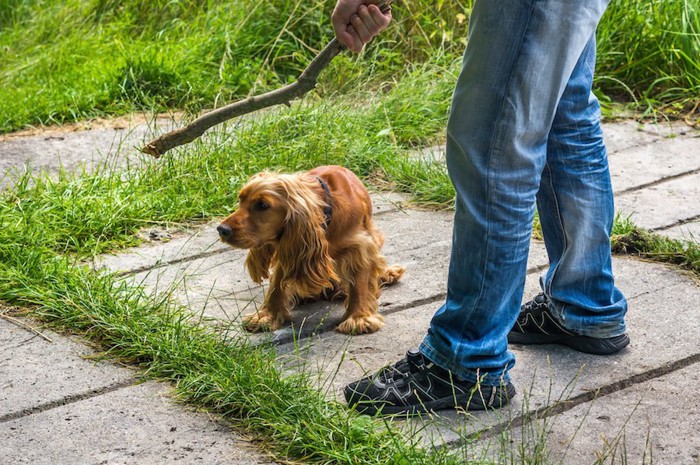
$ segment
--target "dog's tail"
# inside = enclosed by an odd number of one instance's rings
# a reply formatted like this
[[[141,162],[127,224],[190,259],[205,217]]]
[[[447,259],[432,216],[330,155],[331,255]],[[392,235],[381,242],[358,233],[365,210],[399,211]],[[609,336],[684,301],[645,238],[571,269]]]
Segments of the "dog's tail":
[[[404,273],[406,268],[404,266],[396,265],[386,267],[383,274],[379,278],[379,283],[380,287],[384,287],[392,285],[397,283]]]

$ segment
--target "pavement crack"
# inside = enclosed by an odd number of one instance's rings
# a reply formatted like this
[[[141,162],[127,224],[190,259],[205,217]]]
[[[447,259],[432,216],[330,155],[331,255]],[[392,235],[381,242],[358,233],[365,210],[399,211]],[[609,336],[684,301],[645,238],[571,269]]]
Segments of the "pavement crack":
[[[9,310],[0,310],[0,318],[4,319],[23,329],[33,335],[30,339],[28,339],[17,345],[18,346],[25,344],[32,340],[36,337],[40,337],[50,343],[53,343],[53,340],[47,336],[38,329],[22,319],[13,316],[9,314]]]
[[[472,436],[481,440],[496,437],[505,431],[514,428],[520,427],[534,420],[539,420],[564,413],[580,405],[609,395],[669,374],[700,362],[700,352],[681,359],[667,363],[656,368],[642,372],[614,382],[555,403],[517,416],[511,420],[502,422],[476,432]],[[456,448],[464,444],[466,439],[460,438],[455,440],[444,443],[438,447]]]
[[[59,399],[48,402],[18,411],[0,415],[0,424],[39,413],[45,412],[57,408],[100,396],[125,388],[129,387],[135,384],[136,378],[129,378],[129,379],[85,392],[65,396]]]
[[[700,173],[700,167],[695,169],[686,171],[672,175],[667,176],[657,180],[642,184],[637,185],[615,192],[614,195],[617,196],[639,191],[675,180],[680,178],[694,175]]]
[[[116,273],[116,277],[126,277],[153,270],[183,263],[199,259],[206,258],[229,252],[235,251],[235,249],[229,248],[223,248],[206,252],[189,255],[165,261],[154,263],[156,264],[147,265],[129,270]]]
[[[673,228],[677,226],[681,226],[687,224],[700,220],[700,215],[695,215],[690,217],[678,220],[670,224],[649,229],[650,232],[658,232],[667,230]]]
[[[115,273],[115,276],[120,277],[125,277],[132,276],[137,274],[187,262],[193,261],[198,259],[207,258],[229,252],[235,251],[236,249],[226,247],[205,252],[201,252],[151,264]],[[394,213],[398,210],[387,210],[385,211],[375,212],[374,217],[381,216],[391,213]],[[399,207],[399,211],[403,211]]]

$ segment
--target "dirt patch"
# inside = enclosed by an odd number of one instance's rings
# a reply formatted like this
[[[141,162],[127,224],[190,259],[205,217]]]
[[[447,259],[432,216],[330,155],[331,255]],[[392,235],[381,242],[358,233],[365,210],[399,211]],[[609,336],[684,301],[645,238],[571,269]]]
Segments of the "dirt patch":
[[[50,137],[54,137],[69,133],[99,129],[104,129],[125,130],[140,125],[146,125],[155,121],[162,124],[182,120],[182,112],[177,113],[152,115],[140,114],[131,114],[117,117],[103,118],[96,118],[88,120],[57,125],[32,127],[6,134],[0,134],[0,143],[20,138],[35,137],[39,136]]]

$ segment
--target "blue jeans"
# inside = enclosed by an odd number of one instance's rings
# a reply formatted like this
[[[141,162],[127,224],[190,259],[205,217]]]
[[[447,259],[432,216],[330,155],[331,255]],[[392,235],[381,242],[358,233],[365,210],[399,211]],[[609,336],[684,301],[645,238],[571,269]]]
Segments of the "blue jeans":
[[[516,358],[507,348],[507,335],[517,318],[522,300],[533,219],[537,205],[551,267],[540,282],[551,302],[550,307],[563,326],[583,335],[604,338],[624,334],[627,302],[613,282],[609,236],[614,214],[613,199],[606,152],[600,125],[600,107],[591,91],[595,59],[595,30],[609,0],[476,0],[470,20],[469,38],[447,128],[447,167],[456,191],[455,217],[446,302],[434,316],[420,350],[429,359],[465,380],[494,386],[510,379],[508,373]]]

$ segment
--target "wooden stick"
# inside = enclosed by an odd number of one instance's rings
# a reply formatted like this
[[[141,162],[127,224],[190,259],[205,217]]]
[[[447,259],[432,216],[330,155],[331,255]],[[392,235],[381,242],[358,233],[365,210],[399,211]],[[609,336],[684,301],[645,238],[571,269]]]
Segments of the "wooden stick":
[[[318,75],[344,47],[334,38],[330,42],[309,65],[302,73],[296,81],[281,88],[266,93],[233,103],[207,113],[201,116],[185,127],[171,131],[149,142],[141,151],[158,158],[171,149],[190,142],[200,137],[206,130],[227,120],[264,108],[280,104],[290,105],[290,101],[305,94],[316,86]]]
[[[171,131],[149,142],[141,151],[158,158],[171,149],[190,142],[202,136],[205,131],[212,127],[232,118],[275,105],[281,104],[290,105],[290,101],[303,95],[315,88],[319,74],[345,47],[333,38],[326,46],[312,61],[301,74],[296,81],[281,88],[260,95],[251,97],[241,101],[235,102],[204,114],[185,127]],[[384,13],[390,9],[391,0],[380,0],[377,4]]]

